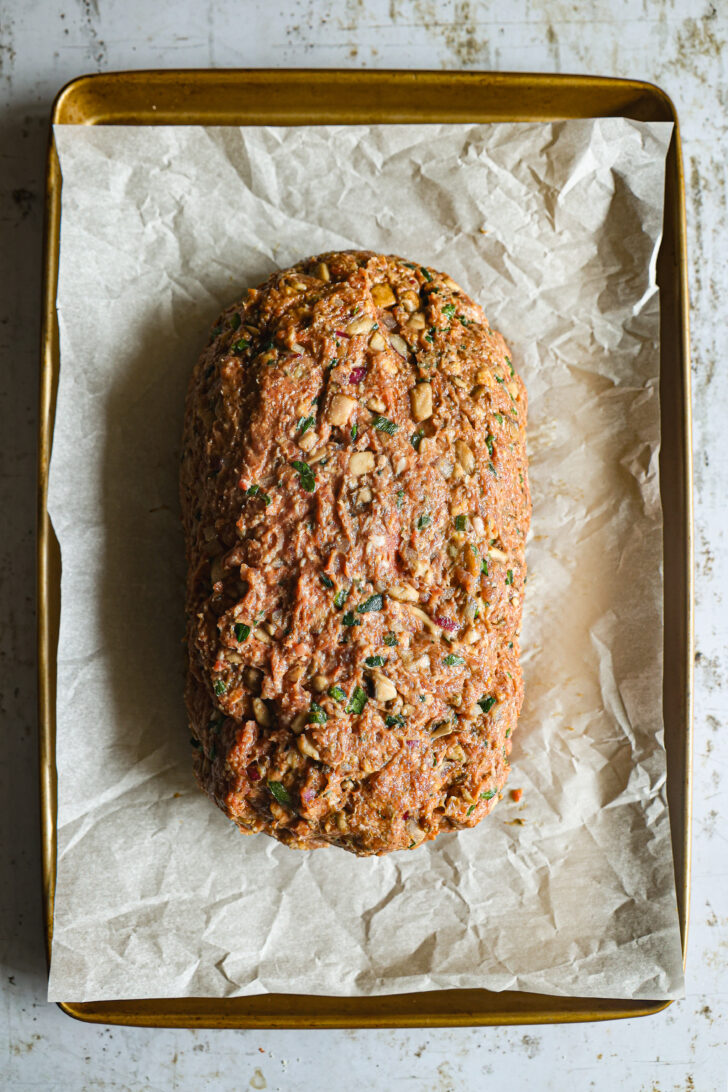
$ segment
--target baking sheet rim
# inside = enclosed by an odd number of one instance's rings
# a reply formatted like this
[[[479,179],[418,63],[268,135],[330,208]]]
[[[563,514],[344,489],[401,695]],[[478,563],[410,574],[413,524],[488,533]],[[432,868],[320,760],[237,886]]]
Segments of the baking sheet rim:
[[[673,104],[660,88],[642,82],[589,76],[344,70],[276,70],[252,69],[125,72],[78,77],[61,89],[52,107],[46,182],[38,476],[38,666],[43,889],[47,955],[50,961],[56,857],[55,684],[55,645],[50,606],[51,581],[58,581],[60,564],[46,503],[58,367],[58,337],[55,307],[59,252],[61,176],[53,139],[52,124],[79,123],[79,116],[63,121],[76,108],[72,97],[104,84],[117,90],[111,109],[120,124],[125,115],[124,88],[145,78],[170,95],[192,84],[210,84],[212,96],[225,79],[264,87],[271,78],[298,86],[300,80],[380,86],[417,78],[441,88],[445,84],[515,91],[522,85],[578,91],[582,102],[585,89],[640,92],[637,103],[654,96],[674,123],[676,183],[675,206],[665,206],[664,222],[676,214],[675,248],[679,259],[678,293],[681,343],[684,445],[684,541],[686,681],[682,827],[683,855],[680,883],[680,921],[685,961],[688,920],[690,864],[690,806],[692,771],[692,663],[693,653],[691,413],[684,182],[678,120]],[[150,1026],[311,1027],[443,1026],[561,1022],[626,1018],[657,1013],[672,1003],[568,997],[482,990],[440,991],[367,998],[328,998],[275,994],[223,999],[149,999],[113,1002],[59,1003],[66,1014],[85,1021]],[[185,124],[209,124],[198,112],[191,121],[184,104],[161,109],[149,103],[146,124],[170,124],[169,111]],[[504,112],[484,113],[460,104],[461,121],[532,120],[533,115]],[[337,1010],[360,1009],[352,1014],[296,1015],[294,997],[325,1010],[329,1000]],[[350,104],[319,100],[312,108],[329,114],[328,123],[358,110]],[[474,1002],[451,1012],[442,1007],[451,997],[467,997]],[[252,109],[260,124],[282,124],[261,113],[267,108],[258,103]],[[401,106],[395,118],[378,109],[378,121],[402,121]],[[283,1015],[265,1011],[277,998],[284,1002]],[[419,999],[426,1012],[407,1011]],[[489,998],[494,1008],[477,1005],[478,998]],[[582,108],[575,117],[595,116]],[[416,121],[426,123],[433,115],[417,116]],[[86,118],[85,124],[110,123]],[[378,1015],[375,1009],[395,1011]]]

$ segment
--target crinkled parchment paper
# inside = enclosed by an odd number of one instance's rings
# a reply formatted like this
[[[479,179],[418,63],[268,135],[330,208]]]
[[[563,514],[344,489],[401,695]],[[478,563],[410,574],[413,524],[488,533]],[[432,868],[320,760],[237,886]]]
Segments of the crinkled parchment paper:
[[[604,119],[534,124],[290,128],[60,127],[55,130],[63,177],[59,312],[62,362],[48,504],[62,551],[62,611],[58,660],[58,861],[49,999],[79,1000],[266,992],[367,994],[468,986],[608,997],[679,997],[683,984],[666,795],[661,709],[662,636],[661,515],[658,486],[658,297],[655,281],[669,125]],[[176,502],[179,443],[187,378],[218,310],[275,269],[325,249],[352,246],[398,253],[447,271],[482,303],[492,324],[504,334],[529,388],[533,518],[523,642],[527,697],[513,752],[511,786],[524,788],[519,805],[507,796],[479,828],[380,859],[358,859],[336,849],[296,853],[263,836],[244,838],[195,787],[182,699],[183,549]]]

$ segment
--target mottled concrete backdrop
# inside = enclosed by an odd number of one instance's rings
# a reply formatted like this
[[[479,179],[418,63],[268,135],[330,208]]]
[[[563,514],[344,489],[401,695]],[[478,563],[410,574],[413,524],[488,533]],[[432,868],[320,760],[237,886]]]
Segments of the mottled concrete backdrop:
[[[728,737],[725,732],[728,631],[722,599],[728,576],[726,489],[728,419],[726,218],[728,2],[699,0],[510,0],[499,4],[470,0],[333,0],[329,2],[202,0],[157,4],[142,0],[6,0],[0,9],[0,338],[2,346],[0,444],[0,705],[3,739],[0,763],[0,950],[3,962],[0,1086],[9,1090],[286,1089],[308,1088],[450,1090],[510,1089],[643,1092],[725,1092],[728,1061],[728,855]],[[697,614],[694,869],[687,998],[648,1020],[593,1026],[405,1032],[277,1033],[124,1030],[75,1024],[46,1002],[38,862],[34,625],[34,496],[38,318],[44,158],[50,102],[61,84],[83,72],[149,67],[343,66],[563,71],[640,78],[660,83],[677,104],[682,126],[688,184],[696,477]]]

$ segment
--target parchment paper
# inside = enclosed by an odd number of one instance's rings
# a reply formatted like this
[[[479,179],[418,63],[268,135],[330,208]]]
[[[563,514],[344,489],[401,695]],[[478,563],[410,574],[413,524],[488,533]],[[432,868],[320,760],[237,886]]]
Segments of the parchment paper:
[[[289,128],[59,127],[54,131],[63,175],[59,313],[61,364],[49,505],[62,553],[62,611],[58,660],[58,867],[49,998],[73,1001],[158,996],[294,993],[367,994],[460,987],[633,998],[680,997],[683,985],[666,794],[661,709],[662,638],[661,515],[658,486],[658,297],[655,282],[669,125],[604,119],[541,124]],[[534,506],[523,640],[527,698],[513,753],[510,787],[524,789],[519,805],[507,797],[477,830],[443,836],[423,848],[378,859],[357,859],[337,849],[294,852],[263,836],[244,838],[194,786],[182,692],[183,550],[177,507],[178,456],[184,394],[189,374],[218,310],[274,269],[326,248],[381,248],[445,270],[476,297],[509,343],[529,388],[531,476]]]

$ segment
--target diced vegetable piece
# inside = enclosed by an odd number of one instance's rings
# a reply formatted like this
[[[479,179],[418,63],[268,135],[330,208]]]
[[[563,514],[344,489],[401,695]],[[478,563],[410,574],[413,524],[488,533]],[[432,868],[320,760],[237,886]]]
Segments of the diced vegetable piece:
[[[368,700],[367,694],[362,687],[357,685],[354,690],[344,712],[356,715],[361,714]]]
[[[385,719],[385,723],[387,727],[403,727],[407,724],[405,718],[400,714],[388,714]]]
[[[258,697],[254,697],[252,701],[254,716],[257,723],[263,727],[269,727],[272,722],[271,713],[264,701]]]
[[[415,385],[410,391],[410,395],[411,407],[413,419],[417,422],[425,420],[432,416],[433,408],[432,388],[430,383],[423,382]]]
[[[399,425],[387,418],[379,414],[372,420],[372,426],[375,430],[383,432],[391,436],[395,435],[398,430]]]
[[[375,697],[378,702],[386,702],[394,700],[397,696],[397,690],[393,683],[385,675],[377,674],[374,681],[375,689]]]
[[[375,464],[375,460],[374,453],[370,451],[365,451],[361,452],[356,452],[351,455],[349,462],[349,472],[354,476],[359,476],[373,471]]]
[[[383,595],[378,593],[371,596],[366,600],[358,605],[356,609],[358,613],[367,613],[382,610],[383,608]]]
[[[328,716],[324,709],[316,702],[311,702],[311,704],[308,715],[308,723],[313,724],[324,724],[328,721]]]
[[[396,303],[396,299],[390,283],[380,283],[374,285],[371,290],[373,300],[376,306],[382,308],[386,308],[391,306]]]
[[[302,487],[305,491],[313,493],[315,490],[315,476],[314,472],[306,462],[299,460],[294,460],[291,465],[296,469],[299,475],[299,481]]]
[[[356,405],[356,400],[345,395],[339,394],[335,394],[327,411],[327,418],[330,423],[337,426],[342,427],[346,425],[351,414]]]
[[[291,798],[288,792],[281,782],[272,780],[267,781],[268,788],[272,795],[279,804],[286,806],[291,805]]]

